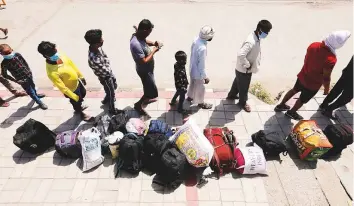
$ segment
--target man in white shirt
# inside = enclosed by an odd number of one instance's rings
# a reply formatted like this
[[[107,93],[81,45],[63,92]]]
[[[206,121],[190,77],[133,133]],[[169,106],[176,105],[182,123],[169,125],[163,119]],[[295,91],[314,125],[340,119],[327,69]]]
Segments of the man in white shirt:
[[[208,109],[212,108],[212,105],[204,102],[205,88],[204,84],[208,84],[210,80],[206,75],[205,70],[205,62],[207,54],[207,42],[212,40],[215,32],[211,26],[205,26],[201,28],[199,35],[194,41],[191,48],[190,67],[190,84],[187,95],[188,96],[187,100],[196,104],[203,109]]]
[[[236,75],[234,80],[230,91],[227,98],[229,100],[234,100],[240,98],[238,103],[246,112],[250,112],[251,110],[250,106],[247,104],[248,96],[248,92],[249,86],[251,81],[252,73],[257,73],[259,69],[260,65],[261,57],[261,53],[260,40],[266,38],[266,37],[272,28],[272,24],[267,20],[261,20],[258,24],[256,30],[250,34],[244,42],[237,56]]]

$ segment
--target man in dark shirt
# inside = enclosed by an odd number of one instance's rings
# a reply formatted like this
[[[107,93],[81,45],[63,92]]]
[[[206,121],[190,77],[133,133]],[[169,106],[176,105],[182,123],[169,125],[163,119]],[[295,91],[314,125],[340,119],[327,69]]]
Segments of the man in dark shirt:
[[[336,119],[338,118],[333,115],[333,111],[336,109],[346,105],[348,103],[353,99],[353,55],[348,65],[344,68],[341,76],[333,88],[326,97],[323,102],[320,106],[321,111],[322,109],[322,114],[332,119]]]
[[[187,114],[188,112],[187,111],[183,109],[183,104],[187,90],[188,85],[188,81],[185,69],[186,62],[187,60],[187,56],[185,52],[183,51],[179,51],[175,54],[175,58],[177,62],[174,65],[174,76],[175,82],[176,92],[170,103],[171,106],[176,104],[176,100],[179,96],[178,110],[177,111],[182,114]]]
[[[86,41],[90,44],[89,49],[88,58],[88,62],[90,67],[98,78],[101,84],[103,85],[106,95],[101,104],[109,103],[109,112],[114,115],[120,113],[115,107],[115,89],[117,89],[117,84],[116,79],[111,69],[109,57],[105,53],[102,48],[103,43],[102,32],[100,29],[93,29],[88,31],[87,31],[84,37]]]
[[[147,19],[143,19],[139,24],[137,28],[136,32],[132,37],[130,41],[130,47],[131,53],[136,65],[136,70],[142,82],[143,86],[144,93],[140,100],[134,104],[134,109],[142,115],[147,115],[146,111],[143,108],[143,106],[156,101],[156,99],[154,99],[158,97],[158,92],[154,77],[154,57],[155,53],[159,51],[163,44],[157,41],[153,42],[146,39],[151,33],[154,27],[154,25]],[[153,46],[153,49],[149,48]]]
[[[4,59],[1,63],[1,73],[3,77],[9,80],[17,83],[21,85],[28,95],[38,104],[41,109],[46,110],[48,107],[40,100],[46,95],[42,94],[37,94],[37,92],[33,80],[33,76],[29,66],[25,60],[20,53],[14,52],[10,46],[6,44],[0,44],[0,53]],[[8,75],[8,70],[12,76]]]

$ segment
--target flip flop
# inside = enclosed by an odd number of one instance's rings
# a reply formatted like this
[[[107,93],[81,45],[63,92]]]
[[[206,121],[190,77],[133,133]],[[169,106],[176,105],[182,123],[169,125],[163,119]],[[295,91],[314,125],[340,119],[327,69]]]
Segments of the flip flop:
[[[204,103],[202,104],[198,104],[199,107],[203,109],[211,109],[213,105],[208,103]]]

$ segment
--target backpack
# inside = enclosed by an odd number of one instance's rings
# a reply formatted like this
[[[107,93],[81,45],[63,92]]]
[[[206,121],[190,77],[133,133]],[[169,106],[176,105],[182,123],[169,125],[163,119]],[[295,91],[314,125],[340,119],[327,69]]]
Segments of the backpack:
[[[129,119],[129,118],[125,111],[122,112],[122,113],[112,116],[109,123],[108,130],[109,134],[111,134],[117,131],[119,131],[126,135],[127,132],[125,126]]]
[[[106,136],[110,135],[108,128],[109,128],[110,122],[111,119],[109,115],[106,114],[106,115],[99,116],[95,121],[93,125],[93,126],[97,128],[101,134],[101,138],[105,138]]]
[[[171,143],[166,136],[162,134],[157,133],[155,134],[147,134],[144,138],[144,151],[143,162],[144,168],[153,173],[157,173],[161,171],[162,165],[161,160],[161,156],[165,150],[171,147]]]
[[[173,132],[170,126],[166,123],[160,120],[151,120],[149,125],[148,134],[159,133],[163,134],[168,137],[172,136],[173,134]]]
[[[324,133],[327,137],[329,141],[333,146],[329,151],[322,156],[322,158],[327,158],[340,155],[343,149],[344,149],[349,145],[353,143],[353,130],[348,126],[341,124],[336,124],[334,125],[329,125],[324,129]]]
[[[315,120],[300,120],[294,127],[292,131],[289,135],[296,146],[301,160],[315,161],[328,151],[328,150],[332,148],[332,144],[328,140],[326,136],[318,126]]]
[[[277,156],[281,153],[285,156],[286,156],[288,152],[286,146],[285,140],[276,132],[271,132],[267,134],[264,133],[264,130],[259,130],[259,131],[252,135],[251,134],[252,140],[252,142],[256,144],[260,147],[261,147],[265,156]]]
[[[116,177],[117,177],[121,169],[133,174],[136,174],[140,172],[142,168],[143,144],[143,137],[137,135],[133,133],[127,133],[119,143],[119,154],[117,162],[117,170]]]
[[[238,144],[234,135],[232,131],[231,131],[226,127],[222,128],[210,128],[204,129],[204,134],[212,145],[213,145],[214,149],[214,154],[212,159],[209,165],[210,165],[211,169],[215,171],[217,174],[218,179],[222,174],[223,176],[224,171],[233,169],[235,165],[234,153],[234,149],[237,145]]]
[[[155,175],[159,178],[154,178],[153,183],[155,183],[163,186],[169,189],[175,189],[179,187],[184,181],[186,178],[188,165],[189,165],[187,160],[184,154],[179,151],[176,147],[171,145],[173,147],[171,147],[164,151],[161,157],[161,161],[162,165],[161,170]]]
[[[28,119],[23,125],[18,128],[17,127],[16,133],[13,137],[13,143],[22,150],[33,154],[39,154],[44,152],[55,145],[55,142],[56,134],[50,130],[44,124],[33,119]]]
[[[56,150],[59,155],[63,157],[70,158],[78,158],[82,156],[80,142],[79,142],[77,137],[78,137],[79,132],[73,130],[69,130],[61,133],[56,136],[55,147]]]

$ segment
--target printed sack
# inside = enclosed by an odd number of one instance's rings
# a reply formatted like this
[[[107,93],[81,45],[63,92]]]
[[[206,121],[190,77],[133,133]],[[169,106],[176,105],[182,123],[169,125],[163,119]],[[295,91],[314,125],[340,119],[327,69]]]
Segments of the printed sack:
[[[208,140],[203,134],[201,129],[197,126],[194,120],[191,117],[185,124],[181,126],[175,134],[169,138],[170,141],[175,143],[178,149],[186,156],[187,160],[192,166],[197,167],[207,167],[213,157],[214,152],[214,148]]]
[[[83,171],[87,171],[101,164],[104,160],[104,158],[101,153],[101,144],[100,135],[101,135],[97,128],[93,127],[93,128],[86,130],[80,133],[78,138],[81,144],[82,149],[83,163]]]
[[[315,161],[324,154],[330,149],[332,148],[332,144],[330,143],[325,135],[314,120],[300,120],[294,127],[290,135],[292,140],[296,146],[301,160]]]
[[[236,148],[235,147],[234,153],[234,157],[237,163],[236,164],[236,170],[241,174],[265,174],[267,173],[266,168],[266,160],[263,151],[260,147],[256,146],[250,146],[252,147]]]
[[[146,126],[144,122],[139,118],[130,118],[128,122],[126,124],[126,129],[128,133],[134,133],[138,135],[143,135],[146,129]]]

